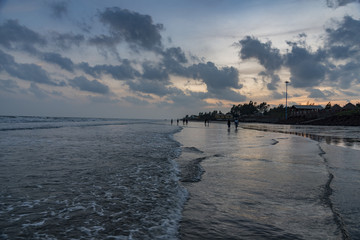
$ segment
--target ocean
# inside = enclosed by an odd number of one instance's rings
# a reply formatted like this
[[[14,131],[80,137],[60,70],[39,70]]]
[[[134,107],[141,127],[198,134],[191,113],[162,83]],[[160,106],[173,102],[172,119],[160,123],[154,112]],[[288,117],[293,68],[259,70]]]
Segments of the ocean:
[[[225,123],[211,123],[207,126],[200,122],[190,122],[186,125],[171,125],[170,121],[86,118],[8,117],[2,116],[0,120],[0,239],[319,239],[360,239],[360,127],[320,127],[241,123],[237,131],[232,125],[229,130]]]

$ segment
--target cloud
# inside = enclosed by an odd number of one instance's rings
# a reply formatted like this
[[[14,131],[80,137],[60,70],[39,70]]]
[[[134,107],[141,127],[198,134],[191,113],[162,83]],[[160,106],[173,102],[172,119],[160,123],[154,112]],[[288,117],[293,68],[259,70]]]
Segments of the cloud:
[[[48,94],[37,86],[38,85],[32,82],[29,87],[28,91],[36,96],[36,97],[41,99],[49,97],[48,96]]]
[[[321,99],[325,100],[329,98],[330,97],[335,95],[334,92],[326,90],[322,91],[318,89],[308,89],[308,92],[311,94],[307,97],[310,98]]]
[[[17,83],[15,81],[11,80],[0,80],[0,90],[8,92],[15,93],[15,90],[19,89],[19,87]]]
[[[119,80],[130,80],[141,75],[140,73],[131,66],[130,61],[126,60],[122,60],[121,65],[96,65],[92,67],[88,63],[84,62],[81,63],[77,65],[77,69],[78,68],[84,71],[85,73],[90,75],[96,78],[101,76],[103,74],[107,74],[111,75],[114,79]]]
[[[196,92],[192,92],[190,91],[185,94],[184,92],[183,92],[173,95],[167,97],[167,101],[168,100],[172,102],[171,104],[167,102],[163,102],[159,104],[161,108],[164,104],[167,107],[171,107],[175,106],[179,108],[183,107],[188,108],[188,106],[194,106],[194,108],[196,108],[200,109],[207,106],[208,105],[204,99],[206,99],[206,93]]]
[[[322,62],[324,56],[322,51],[320,50],[314,53],[310,52],[311,51],[305,48],[293,44],[291,52],[286,55],[286,66],[288,66],[290,70],[291,75],[290,79],[293,87],[297,87],[301,88],[318,86],[322,82],[325,80],[325,74],[327,69]]]
[[[84,91],[101,94],[107,94],[110,92],[109,87],[103,84],[96,80],[89,80],[85,77],[83,76],[79,76],[81,77],[76,77],[70,80],[69,79],[69,84],[73,87],[78,89]]]
[[[240,46],[241,50],[239,51],[239,55],[242,60],[244,60],[253,58],[258,60],[261,65],[265,68],[265,71],[260,72],[259,75],[263,77],[263,81],[270,80],[266,85],[268,90],[273,91],[277,89],[280,79],[278,75],[274,73],[276,71],[280,69],[284,63],[283,57],[280,53],[279,49],[272,47],[271,41],[264,43],[257,39],[253,37],[247,36],[239,41],[236,45]]]
[[[351,87],[353,83],[360,84],[360,20],[356,20],[349,16],[347,16],[340,22],[338,22],[336,27],[326,29],[326,35],[328,50],[329,55],[336,59],[336,60],[341,59],[342,61],[338,64],[334,63],[328,73],[331,83],[337,83],[339,87],[343,89],[347,89]]]
[[[169,80],[169,76],[165,69],[164,69],[160,66],[154,66],[148,62],[147,62],[142,65],[143,69],[143,73],[142,78],[150,80],[160,81],[164,82],[168,82]]]
[[[93,44],[97,44],[111,46],[116,44],[122,41],[127,41],[133,49],[137,49],[139,47],[149,50],[156,51],[160,50],[162,45],[161,40],[161,36],[160,32],[163,28],[163,24],[154,24],[152,18],[148,15],[144,15],[124,9],[116,7],[108,8],[99,14],[100,20],[103,24],[109,27],[110,32],[110,36],[104,35],[100,35],[90,40]]]
[[[254,58],[266,69],[258,74],[263,77],[263,81],[267,83],[267,89],[273,92],[277,90],[280,79],[276,73],[281,67],[285,67],[289,69],[291,83],[294,88],[304,88],[320,86],[322,84],[337,84],[340,88],[345,89],[349,88],[354,83],[360,82],[359,72],[360,60],[360,21],[347,16],[334,27],[326,29],[325,44],[314,52],[306,44],[305,34],[299,34],[301,39],[297,42],[287,42],[291,48],[284,54],[280,54],[279,50],[271,46],[271,42],[262,43],[258,39],[248,36],[239,41],[237,45],[241,47],[239,54],[240,58],[244,60]],[[344,1],[336,3],[342,5],[349,3]],[[314,91],[310,96],[317,96]]]
[[[331,56],[336,59],[345,59],[349,58],[353,56],[358,52],[356,51],[351,49],[351,47],[347,46],[331,46],[328,51],[329,51],[330,56]]]
[[[333,45],[336,44],[347,46],[351,47],[352,46],[356,47],[358,49],[360,45],[360,20],[353,19],[353,18],[349,16],[345,16],[343,20],[338,26],[336,29],[328,28],[326,30],[328,43]]]
[[[37,45],[42,46],[46,45],[46,40],[39,34],[22,25],[19,24],[17,20],[6,20],[0,27],[0,45],[8,49],[19,49],[24,50],[28,52],[35,52],[33,45]]]
[[[149,103],[149,102],[136,97],[129,96],[121,98],[126,101],[135,105],[142,105],[140,106],[148,105]]]
[[[49,53],[43,53],[42,55],[42,59],[47,62],[55,64],[66,70],[70,72],[73,72],[74,68],[74,64],[71,59],[63,57],[60,54],[56,53],[52,53],[48,52]]]
[[[339,7],[344,6],[350,3],[360,3],[360,0],[327,0],[326,2],[328,7],[333,8],[335,8]]]
[[[65,15],[67,14],[68,10],[68,3],[65,1],[62,1],[58,2],[52,2],[49,4],[50,10],[51,8],[52,16],[54,16],[56,18],[61,18]]]
[[[91,102],[99,104],[99,103],[102,104],[102,103],[109,104],[115,104],[119,102],[119,101],[120,100],[111,98],[107,95],[98,95],[94,96],[90,95],[86,97],[91,101]]]
[[[170,74],[178,75],[179,76],[190,77],[191,74],[190,74],[185,66],[184,66],[188,61],[184,53],[180,47],[172,47],[174,48],[169,48],[165,50],[162,54],[163,55],[162,64],[166,69],[166,71]]]
[[[188,69],[194,79],[201,79],[207,86],[209,91],[219,89],[233,88],[238,89],[242,88],[242,85],[239,85],[239,81],[238,76],[239,76],[237,68],[232,67],[224,67],[220,69],[212,62],[207,62],[206,64],[202,63],[192,65]]]
[[[246,100],[247,99],[246,96],[242,95],[235,91],[231,89],[216,89],[218,90],[208,92],[205,96],[205,98],[211,98],[225,100],[238,102],[242,102]]]
[[[261,65],[265,67],[266,70],[272,72],[278,70],[282,65],[283,60],[280,53],[278,49],[272,47],[271,41],[264,43],[262,43],[257,39],[253,37],[247,36],[245,38],[239,41],[237,45],[241,46],[241,49],[239,53],[240,58],[244,60],[247,59],[254,58],[258,60]]]
[[[360,95],[356,92],[348,91],[341,91],[342,93],[348,96],[354,97],[358,97]]]
[[[60,48],[62,50],[67,50],[71,48],[72,46],[76,46],[79,47],[85,40],[85,39],[84,35],[80,34],[75,34],[71,32],[69,33],[60,33],[53,31],[51,32],[50,33],[50,37],[51,41],[50,41],[56,48]]]
[[[287,96],[285,96],[286,94],[285,92],[281,93],[277,92],[278,91],[273,91],[271,94],[270,98],[273,99],[283,99]],[[289,98],[290,98],[289,94],[288,97]]]
[[[215,64],[211,62],[194,64],[187,69],[188,74],[194,79],[198,79],[205,83],[207,87],[208,92],[205,98],[216,98],[226,100],[241,101],[245,99],[245,97],[238,93],[232,90],[231,88],[237,89],[241,89],[242,85],[239,82],[239,74],[237,69],[233,67],[224,67],[219,69]]]
[[[356,59],[358,60],[347,62],[349,63],[339,65],[337,66],[329,72],[329,80],[334,83],[337,83],[340,88],[343,89],[349,89],[355,81],[356,84],[360,83],[360,59]]]
[[[280,81],[280,77],[276,74],[270,72],[261,71],[261,72],[257,74],[260,76],[262,76],[262,80],[264,84],[268,81],[265,80],[269,79],[270,81],[271,82],[266,84],[268,90],[273,91],[275,91],[276,90],[278,86],[278,82]]]
[[[11,76],[16,77],[20,79],[28,81],[33,82],[51,85],[56,85],[54,86],[60,85],[51,80],[49,74],[41,67],[35,64],[18,64],[10,66],[6,69]]]
[[[35,64],[19,64],[15,62],[14,57],[0,50],[0,70],[3,70],[13,77],[19,78],[19,79],[32,82],[45,84],[49,85],[58,86],[63,85],[63,83],[59,83],[52,81],[48,73],[41,67]]]
[[[142,79],[141,81],[137,80],[138,81],[130,81],[127,83],[131,90],[135,92],[139,92],[143,93],[154,94],[158,96],[162,97],[166,95],[177,94],[181,93],[181,90],[177,88],[173,87],[166,86],[163,82],[147,80],[148,79]]]
[[[163,53],[164,58],[167,60],[172,59],[180,63],[187,63],[188,61],[184,53],[180,47],[170,47],[172,48],[167,48]]]

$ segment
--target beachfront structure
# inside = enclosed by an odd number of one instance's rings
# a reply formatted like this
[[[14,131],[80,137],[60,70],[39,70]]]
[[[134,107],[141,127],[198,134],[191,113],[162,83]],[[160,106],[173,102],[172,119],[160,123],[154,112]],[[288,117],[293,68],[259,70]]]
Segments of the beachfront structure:
[[[225,114],[221,113],[217,113],[216,115],[215,113],[215,119],[218,120],[224,120],[233,119],[233,115],[230,113]]]
[[[349,103],[346,104],[343,108],[343,110],[355,110],[356,108],[357,107],[353,104],[349,102]]]
[[[290,116],[295,117],[310,117],[315,116],[317,115],[319,111],[323,110],[323,107],[320,105],[293,105],[290,109]]]

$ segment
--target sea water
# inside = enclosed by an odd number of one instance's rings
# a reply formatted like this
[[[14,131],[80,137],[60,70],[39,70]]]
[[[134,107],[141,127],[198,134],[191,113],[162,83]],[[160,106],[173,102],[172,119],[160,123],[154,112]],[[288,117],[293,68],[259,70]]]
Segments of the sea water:
[[[187,125],[170,125],[170,121],[111,119],[26,117],[0,117],[0,239],[255,239],[360,239],[360,171],[359,156],[360,136],[358,127],[321,127],[256,124],[243,124],[235,131],[233,124],[229,130],[224,122],[206,126],[198,122],[191,122]]]
[[[189,190],[189,199],[184,208],[180,228],[180,239],[360,239],[360,147],[360,129],[356,127],[321,127],[260,124],[241,124],[237,130],[233,125],[228,129],[227,125],[215,123],[207,127],[202,123],[192,123],[174,136],[182,145],[182,154],[178,160],[182,175],[181,179],[183,184]]]
[[[171,136],[181,128],[165,124],[161,121],[145,120],[98,119],[78,118],[9,117],[8,117],[0,117],[0,239],[178,239],[178,227],[182,208],[187,196],[186,190],[179,184],[177,166],[174,160],[179,154],[179,145]]]

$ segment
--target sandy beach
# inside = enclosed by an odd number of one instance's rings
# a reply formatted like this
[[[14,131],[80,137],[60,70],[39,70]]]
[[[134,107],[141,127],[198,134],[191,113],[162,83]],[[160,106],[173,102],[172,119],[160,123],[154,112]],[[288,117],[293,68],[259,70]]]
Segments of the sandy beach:
[[[192,123],[175,135],[175,139],[181,143],[183,152],[178,161],[183,177],[183,184],[188,189],[190,197],[184,208],[180,229],[180,239],[345,239],[359,239],[359,216],[355,211],[358,207],[356,200],[360,195],[356,188],[360,178],[354,174],[360,169],[357,159],[359,151],[345,146],[335,146],[333,142],[326,143],[313,140],[305,134],[292,134],[279,132],[279,127],[257,124],[258,131],[253,125],[241,124],[239,129],[235,130],[233,124],[229,130],[225,124],[211,124],[207,128],[201,122]],[[311,127],[305,128],[298,132],[310,131]],[[343,153],[342,158],[335,154]],[[268,128],[265,132],[264,125]],[[349,190],[353,191],[351,196]]]

